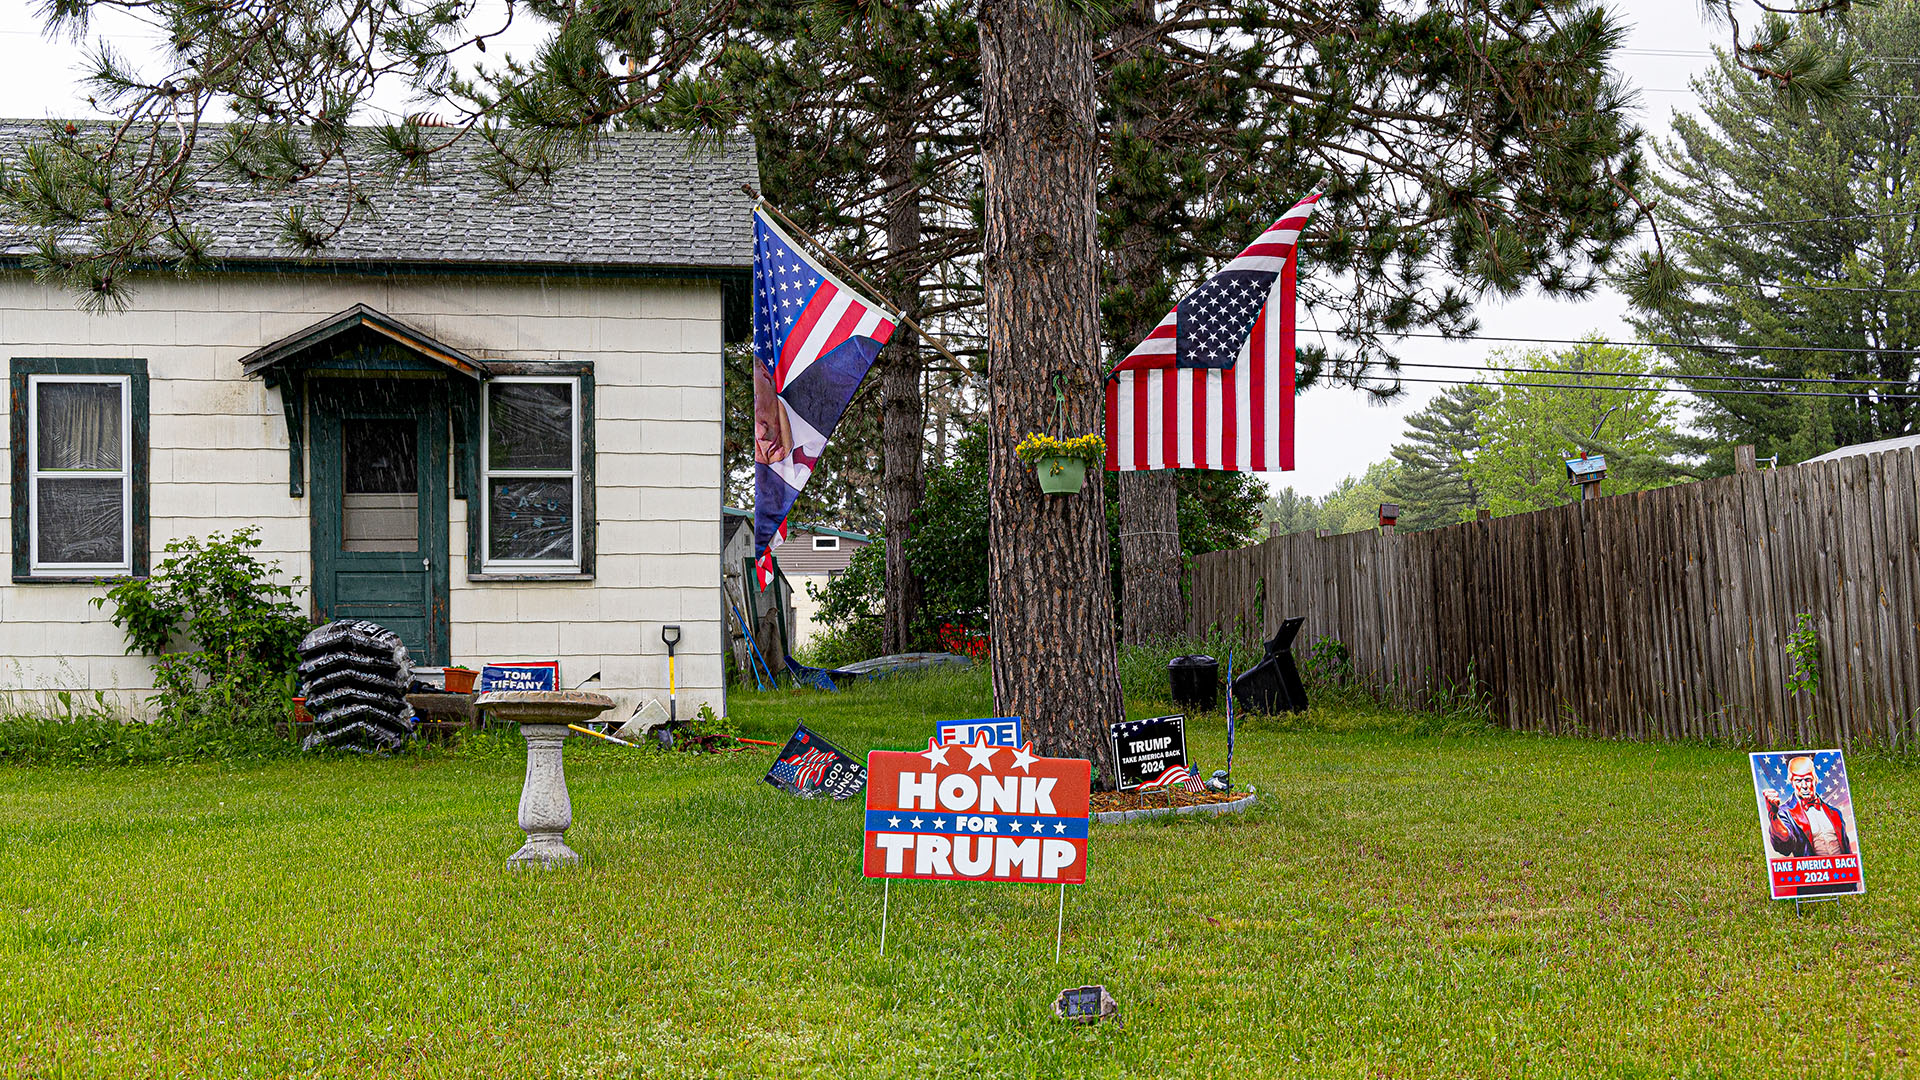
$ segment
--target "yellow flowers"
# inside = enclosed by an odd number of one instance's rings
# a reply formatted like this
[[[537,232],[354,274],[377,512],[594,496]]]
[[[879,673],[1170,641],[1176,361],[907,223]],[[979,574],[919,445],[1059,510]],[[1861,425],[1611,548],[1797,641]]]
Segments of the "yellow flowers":
[[[1030,435],[1015,448],[1016,456],[1025,464],[1037,467],[1044,459],[1060,457],[1078,459],[1092,466],[1104,458],[1106,449],[1104,440],[1100,435],[1090,434],[1066,440],[1061,440],[1042,434],[1035,433]]]

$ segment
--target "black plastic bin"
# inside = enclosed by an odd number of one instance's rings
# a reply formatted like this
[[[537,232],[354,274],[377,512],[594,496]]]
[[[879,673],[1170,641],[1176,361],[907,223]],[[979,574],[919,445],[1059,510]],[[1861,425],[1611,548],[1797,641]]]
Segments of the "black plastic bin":
[[[1219,666],[1215,657],[1204,655],[1186,655],[1174,658],[1168,665],[1172,699],[1179,706],[1198,712],[1213,711],[1217,706],[1219,683]]]

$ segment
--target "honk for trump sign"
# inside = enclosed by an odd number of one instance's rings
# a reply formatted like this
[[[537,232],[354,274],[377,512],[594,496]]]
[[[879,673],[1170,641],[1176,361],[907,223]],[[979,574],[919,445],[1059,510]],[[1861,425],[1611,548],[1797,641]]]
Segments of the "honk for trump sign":
[[[982,731],[970,745],[941,745],[933,739],[922,752],[873,751],[868,758],[864,867],[866,877],[1069,884],[1085,884],[1091,766],[1087,760],[1047,758],[1033,754],[1031,742],[1017,748],[994,745]]]

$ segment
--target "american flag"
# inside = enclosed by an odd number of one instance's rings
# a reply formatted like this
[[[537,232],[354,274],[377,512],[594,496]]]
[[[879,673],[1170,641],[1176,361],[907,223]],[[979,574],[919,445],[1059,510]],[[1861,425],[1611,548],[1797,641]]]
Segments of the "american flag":
[[[1198,778],[1184,766],[1174,765],[1164,770],[1159,777],[1140,785],[1139,790],[1150,790],[1188,784]],[[1189,785],[1187,790],[1197,790]]]
[[[777,779],[800,788],[806,788],[818,785],[831,764],[836,760],[834,754],[816,748],[783,760],[774,765],[770,770]]]
[[[1299,202],[1228,265],[1192,292],[1110,373],[1106,386],[1106,436],[1109,470],[1201,468],[1235,471],[1292,470],[1296,256],[1299,237],[1321,197],[1317,192]]]
[[[801,489],[806,485],[828,439],[895,325],[881,306],[848,288],[808,255],[764,213],[756,209],[753,309],[755,368],[755,558],[760,587],[765,588],[772,574],[772,550],[785,540],[788,515]]]

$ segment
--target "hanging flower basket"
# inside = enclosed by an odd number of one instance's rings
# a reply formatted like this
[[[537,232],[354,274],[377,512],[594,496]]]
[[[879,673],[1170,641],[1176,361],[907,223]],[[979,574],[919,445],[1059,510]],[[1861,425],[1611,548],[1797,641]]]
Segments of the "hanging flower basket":
[[[1084,484],[1088,468],[1101,460],[1105,454],[1104,440],[1097,434],[1062,440],[1036,433],[1031,435],[1015,448],[1016,457],[1034,469],[1043,492],[1050,494],[1072,494],[1080,491]]]

